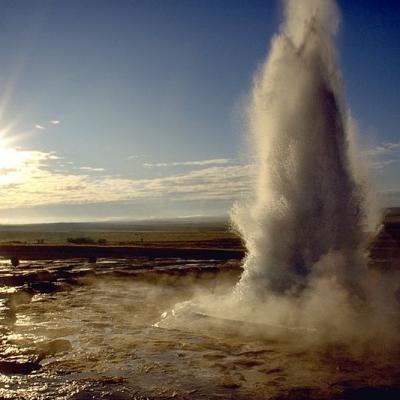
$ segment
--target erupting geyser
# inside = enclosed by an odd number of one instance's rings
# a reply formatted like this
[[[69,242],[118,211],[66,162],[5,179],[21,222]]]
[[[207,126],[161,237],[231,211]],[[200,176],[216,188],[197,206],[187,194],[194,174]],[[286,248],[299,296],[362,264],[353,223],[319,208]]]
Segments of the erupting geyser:
[[[337,8],[333,0],[287,0],[285,4],[286,20],[279,34],[273,38],[269,56],[256,77],[248,112],[250,131],[254,139],[256,152],[256,177],[252,199],[245,204],[237,205],[233,211],[233,220],[245,241],[248,251],[243,274],[237,288],[242,297],[250,296],[262,299],[269,294],[297,294],[304,290],[322,263],[343,287],[356,286],[365,264],[362,259],[362,230],[365,217],[361,185],[355,179],[349,146],[349,124],[348,112],[343,101],[340,76],[336,63],[333,37],[337,29],[339,20]]]
[[[255,175],[253,193],[248,199],[235,205],[232,211],[232,221],[245,241],[247,252],[242,275],[234,290],[223,296],[197,295],[194,300],[179,304],[162,322],[166,327],[181,315],[184,327],[190,322],[212,323],[215,319],[193,318],[201,314],[236,321],[246,335],[250,327],[263,335],[280,335],[284,332],[313,332],[303,336],[321,343],[335,342],[369,344],[378,340],[380,344],[397,342],[399,329],[398,306],[394,294],[398,289],[399,273],[394,271],[379,275],[367,269],[365,231],[371,219],[367,208],[365,179],[355,149],[351,118],[344,102],[341,79],[336,62],[334,38],[339,22],[339,14],[334,0],[286,0],[285,5],[286,19],[278,35],[273,38],[269,56],[257,74],[248,107],[249,127],[255,151]]]

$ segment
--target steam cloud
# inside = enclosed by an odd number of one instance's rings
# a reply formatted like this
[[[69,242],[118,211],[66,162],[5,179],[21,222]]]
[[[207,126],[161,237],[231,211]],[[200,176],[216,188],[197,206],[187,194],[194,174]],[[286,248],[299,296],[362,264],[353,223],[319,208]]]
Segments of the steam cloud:
[[[349,159],[346,125],[346,111],[343,105],[340,84],[340,78],[336,67],[332,36],[337,25],[337,10],[332,1],[315,0],[306,2],[288,1],[286,5],[287,21],[280,34],[273,39],[271,52],[255,83],[249,113],[251,131],[255,139],[257,155],[257,177],[254,202],[244,209],[235,211],[234,220],[246,242],[249,252],[240,286],[244,291],[248,285],[261,296],[265,291],[282,292],[298,289],[305,285],[315,263],[334,250],[342,255],[344,263],[341,279],[352,283],[357,277],[353,267],[358,264],[359,250],[362,236],[363,210],[361,191],[353,176]]]
[[[352,127],[342,94],[341,79],[336,62],[334,39],[339,23],[339,13],[334,0],[286,0],[285,5],[286,19],[278,35],[273,38],[269,56],[256,77],[248,110],[249,128],[254,144],[257,168],[253,197],[245,203],[237,204],[232,211],[232,220],[246,243],[247,250],[244,271],[234,291],[242,304],[257,304],[257,320],[313,327],[348,337],[362,326],[369,335],[374,324],[376,329],[390,331],[393,307],[393,291],[385,291],[383,279],[374,281],[373,286],[366,266],[364,234],[367,223],[365,192],[352,152],[353,146]]]
[[[351,344],[351,348],[379,350],[398,342],[398,304],[394,299],[400,278],[392,273],[383,274],[367,268],[366,247],[366,233],[372,213],[365,173],[357,155],[354,128],[342,94],[341,79],[336,62],[334,39],[339,23],[339,13],[334,0],[286,0],[285,5],[286,18],[279,34],[273,38],[269,56],[257,74],[248,107],[249,127],[255,150],[256,175],[252,197],[235,205],[232,211],[232,221],[244,240],[247,250],[242,276],[233,291],[217,296],[197,295],[194,300],[178,304],[162,323],[167,326],[179,316],[200,313],[219,317],[221,321],[234,320],[245,335],[252,330],[264,336],[280,336],[286,331],[318,344],[338,343]]]

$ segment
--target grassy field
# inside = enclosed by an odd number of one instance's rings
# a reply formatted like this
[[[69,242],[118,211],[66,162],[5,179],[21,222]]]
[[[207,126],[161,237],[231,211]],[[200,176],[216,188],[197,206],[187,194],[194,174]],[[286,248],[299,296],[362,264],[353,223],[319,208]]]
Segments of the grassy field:
[[[0,244],[69,244],[69,239],[86,238],[96,243],[100,241],[112,245],[148,244],[156,242],[201,242],[216,241],[230,239],[237,240],[237,236],[231,232],[215,231],[153,231],[131,232],[116,232],[102,231],[98,232],[90,231],[43,232],[30,232],[22,231],[10,232],[4,231],[0,233]]]
[[[232,231],[227,220],[221,219],[188,219],[157,221],[88,223],[67,223],[20,225],[0,225],[0,245],[57,245],[61,246],[78,244],[85,245],[117,246],[166,247],[185,247],[236,248],[241,247],[241,241]]]
[[[106,257],[175,257],[199,259],[209,258],[218,259],[242,258],[244,253],[240,239],[226,226],[213,224],[209,226],[205,225],[173,224],[157,226],[153,224],[146,226],[139,226],[144,230],[138,230],[136,226],[121,225],[120,230],[115,224],[111,226],[102,226],[90,224],[56,225],[51,224],[38,226],[12,227],[2,226],[0,230],[0,252],[2,257],[17,260],[29,260],[75,258],[85,258],[92,259]]]

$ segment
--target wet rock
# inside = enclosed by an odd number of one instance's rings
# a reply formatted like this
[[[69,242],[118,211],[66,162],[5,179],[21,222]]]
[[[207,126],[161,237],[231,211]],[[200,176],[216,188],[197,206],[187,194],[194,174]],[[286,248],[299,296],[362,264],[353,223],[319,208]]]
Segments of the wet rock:
[[[18,286],[22,285],[26,282],[23,276],[11,273],[3,273],[0,277],[0,285],[9,286]]]
[[[41,293],[52,293],[57,291],[58,289],[57,285],[52,282],[33,282],[29,284],[29,287],[34,290]]]
[[[69,281],[65,281],[57,282],[58,291],[69,292],[73,290],[73,285],[76,286],[78,286],[77,285],[76,281],[72,280],[67,280]]]
[[[0,363],[0,373],[5,374],[28,374],[32,372],[41,368],[40,364],[38,362],[34,361],[21,361],[5,360],[1,360]]]
[[[38,271],[33,278],[36,281],[55,281],[56,279],[56,275],[51,272],[47,270],[41,270],[43,271]]]
[[[118,384],[123,384],[127,382],[127,378],[120,376],[101,376],[97,378],[95,378],[98,383],[109,385]]]
[[[10,261],[13,267],[17,267],[19,264],[20,263],[18,258],[14,257],[12,257]]]
[[[233,389],[239,389],[241,387],[240,383],[237,383],[230,380],[226,380],[226,381],[221,382],[220,386],[224,387],[222,388]]]
[[[349,389],[344,390],[336,399],[347,400],[373,400],[377,399],[396,400],[400,398],[400,387],[391,387],[384,386],[380,387],[369,387]]]
[[[60,268],[55,271],[56,274],[58,279],[71,279],[72,276],[73,278],[73,272],[69,270],[66,268]]]

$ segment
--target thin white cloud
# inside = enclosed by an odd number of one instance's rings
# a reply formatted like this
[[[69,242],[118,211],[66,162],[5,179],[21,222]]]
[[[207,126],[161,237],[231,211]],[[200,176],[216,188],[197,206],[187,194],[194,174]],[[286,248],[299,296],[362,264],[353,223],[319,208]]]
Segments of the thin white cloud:
[[[147,168],[162,167],[186,166],[200,166],[215,165],[228,164],[232,161],[231,160],[224,158],[220,159],[214,159],[204,160],[192,161],[174,162],[164,163],[166,162],[160,163],[142,163],[143,167]]]
[[[375,146],[374,148],[368,149],[364,152],[367,156],[374,157],[378,157],[385,156],[391,154],[400,150],[400,143],[395,143],[388,142]]]
[[[83,170],[98,172],[101,172],[105,170],[104,168],[98,167],[83,166],[78,169]]]
[[[43,130],[45,129],[45,127],[39,124],[36,124],[35,127],[36,129]]]
[[[396,163],[400,162],[400,143],[384,142],[372,148],[368,149],[364,151],[364,155],[368,157],[373,168],[378,169],[383,169],[388,166]]]
[[[185,173],[158,178],[142,179],[132,179],[109,175],[108,176],[87,174],[86,171],[92,171],[93,167],[81,167],[80,172],[72,173],[68,171],[64,171],[50,163],[53,159],[57,158],[57,154],[36,151],[30,152],[13,150],[20,154],[20,163],[16,166],[3,165],[3,170],[0,176],[0,209],[6,209],[55,204],[84,204],[142,199],[201,200],[223,199],[233,201],[249,191],[250,178],[252,174],[252,165],[215,165]]]
[[[97,174],[89,172],[104,172],[103,168],[85,166],[75,169],[75,172],[60,169],[60,163],[53,162],[62,158],[53,152],[29,151],[18,149],[7,149],[8,153],[0,154],[0,209],[5,209],[40,206],[59,204],[91,204],[107,202],[154,199],[187,201],[206,200],[217,200],[232,201],[242,198],[250,193],[254,175],[254,165],[246,165],[236,164],[228,159],[224,159],[178,162],[178,165],[193,166],[197,167],[188,172],[144,179],[131,179],[113,175]],[[400,147],[395,144],[385,144],[385,148],[390,150],[391,157],[387,156],[381,160],[376,158],[376,162],[381,161],[383,166],[398,162],[396,152]],[[392,203],[398,200],[398,190],[394,190],[384,195]],[[63,160],[61,164],[72,165],[71,161]],[[172,163],[158,163],[168,165]]]
[[[381,160],[373,161],[372,164],[375,169],[382,169],[386,167],[387,166],[398,163],[400,162],[400,158],[396,158],[398,159],[393,159]]]
[[[56,125],[60,124],[60,121],[58,120],[51,120],[50,123]]]
[[[61,158],[53,152],[29,151],[17,149],[8,149],[0,158],[0,209],[13,209],[17,208],[63,204],[93,204],[97,203],[153,199],[187,201],[207,201],[220,200],[232,202],[250,194],[255,170],[254,165],[228,164],[214,165],[200,164],[201,168],[197,168],[188,172],[161,177],[142,179],[131,179],[113,175],[95,174],[89,173],[93,171],[104,172],[103,168],[83,166],[73,172],[59,168],[59,164],[53,161]],[[383,194],[387,204],[398,204],[400,191],[395,184],[393,189]],[[388,164],[398,162],[391,158],[385,160]],[[63,161],[64,165],[71,161]]]
[[[129,160],[136,159],[142,157],[141,155],[130,155],[126,158]]]

